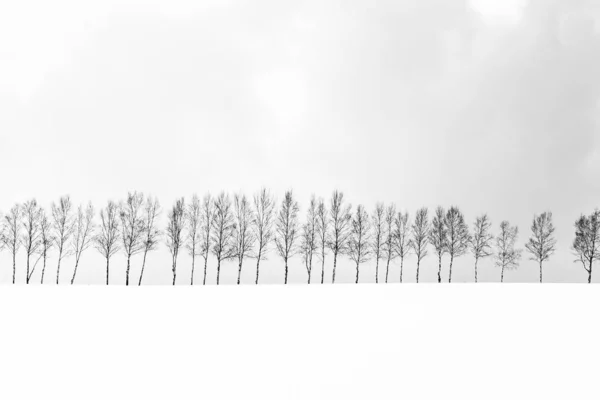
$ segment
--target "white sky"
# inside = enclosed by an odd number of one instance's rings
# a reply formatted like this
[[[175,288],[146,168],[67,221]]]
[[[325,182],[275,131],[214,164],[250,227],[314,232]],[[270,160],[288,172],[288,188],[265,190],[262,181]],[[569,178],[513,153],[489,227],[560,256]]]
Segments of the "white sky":
[[[595,23],[597,12],[585,1],[419,1],[342,2],[206,1],[148,1],[20,1],[0,4],[0,170],[4,171],[0,211],[34,196],[45,205],[69,192],[77,203],[91,200],[98,206],[133,189],[154,193],[168,207],[175,197],[220,190],[253,192],[265,184],[281,197],[285,189],[293,187],[304,206],[311,193],[327,197],[335,187],[344,191],[351,202],[372,208],[376,201],[393,202],[413,213],[418,207],[459,204],[470,220],[487,210],[496,226],[504,218],[519,226],[523,245],[532,215],[548,209],[555,213],[560,250],[546,268],[548,281],[585,281],[585,273],[568,251],[575,217],[598,206],[600,161],[597,137],[599,40]],[[77,277],[83,282],[102,283],[102,259],[91,249]],[[148,282],[169,282],[168,256],[163,248],[150,259]],[[538,271],[525,257],[519,270],[507,272],[506,280],[535,281]],[[274,253],[263,271],[264,282],[281,282],[282,268]],[[465,257],[454,271],[455,280],[471,280],[471,258]],[[6,252],[0,255],[0,280],[9,281],[11,274]],[[435,280],[436,261],[430,256],[423,270],[423,280]],[[292,281],[303,282],[305,273],[297,258],[292,268]],[[484,280],[497,280],[499,272],[488,263],[480,273]],[[341,267],[340,281],[352,281],[354,270],[348,262]],[[124,269],[121,255],[113,261],[115,282]],[[188,257],[180,258],[182,283],[189,272]],[[235,266],[225,267],[225,282],[234,282]],[[412,277],[413,259],[408,259],[405,274]],[[250,282],[253,273],[250,260],[245,271]],[[361,276],[372,280],[371,264]]]

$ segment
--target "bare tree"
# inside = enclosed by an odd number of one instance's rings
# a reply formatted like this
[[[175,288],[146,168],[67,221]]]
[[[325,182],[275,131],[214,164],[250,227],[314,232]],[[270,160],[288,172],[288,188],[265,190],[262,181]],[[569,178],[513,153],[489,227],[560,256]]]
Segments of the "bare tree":
[[[88,249],[93,239],[94,223],[93,225],[94,209],[90,202],[84,211],[81,205],[78,207],[78,211],[74,223],[74,232],[72,240],[72,246],[76,261],[72,279],[70,280],[72,285],[74,282],[78,266],[83,252]]]
[[[373,236],[372,234],[373,242],[372,247],[376,264],[376,283],[378,283],[379,269],[379,261],[384,257],[384,249],[386,242],[386,236],[390,236],[385,230],[386,226],[384,205],[381,203],[377,203],[372,218]],[[389,270],[389,262],[386,271],[386,283]]]
[[[392,204],[386,208],[385,212],[384,235],[385,235],[382,250],[387,260],[386,265],[386,277],[385,281],[387,284],[389,273],[389,268],[391,260],[396,257],[394,235],[394,223],[396,215],[396,207]],[[378,274],[376,271],[376,283],[378,283]]]
[[[15,204],[11,209],[8,214],[5,215],[3,219],[3,228],[4,232],[2,238],[5,247],[8,248],[12,255],[13,271],[13,285],[16,281],[16,255],[21,245],[20,234],[21,236],[21,208],[19,204]]]
[[[445,213],[443,207],[437,207],[431,223],[431,228],[429,232],[429,241],[433,246],[438,257],[439,268],[438,269],[438,283],[441,283],[442,256],[448,251],[448,239],[446,227],[444,223]]]
[[[328,246],[331,250],[334,258],[333,266],[332,283],[335,283],[335,278],[337,263],[337,259],[338,255],[346,254],[348,249],[348,239],[350,234],[352,217],[351,216],[351,205],[344,205],[344,197],[343,193],[336,190],[333,193],[330,206],[330,219],[332,227],[328,241]]]
[[[40,256],[43,260],[43,263],[41,275],[41,284],[43,284],[48,254],[49,250],[54,246],[55,239],[52,235],[52,225],[45,211],[42,210],[40,221]]]
[[[317,225],[317,202],[313,194],[311,198],[307,214],[307,219],[306,223],[302,225],[301,240],[300,248],[308,275],[308,284],[311,284],[311,275],[312,271],[314,254],[318,250]]]
[[[532,234],[525,246],[532,256],[531,259],[539,263],[540,271],[540,283],[542,283],[542,272],[543,262],[548,260],[551,255],[555,252],[556,246],[556,240],[554,237],[554,233],[555,229],[552,220],[552,212],[545,212],[540,215],[535,215],[531,227]]]
[[[202,213],[200,199],[195,193],[192,197],[191,203],[186,206],[185,217],[187,228],[187,235],[185,242],[185,246],[189,254],[192,258],[191,281],[191,285],[193,285],[194,281],[195,259],[198,254],[201,239],[200,235],[201,231],[201,215]]]
[[[273,239],[274,209],[275,209],[275,199],[266,188],[262,188],[258,193],[254,195],[254,201],[255,217],[252,225],[257,244],[255,255],[257,261],[256,268],[256,279],[255,283],[258,284],[259,276],[259,269],[261,260],[266,259],[270,244]]]
[[[600,260],[600,210],[596,209],[590,216],[581,215],[575,223],[576,232],[575,233],[575,238],[572,247],[577,257],[577,261],[581,262],[588,275],[588,283],[591,283],[593,263],[595,261]]]
[[[371,239],[370,232],[369,216],[362,205],[358,205],[356,212],[352,219],[351,232],[348,242],[348,253],[351,260],[355,262],[356,266],[356,279],[355,283],[359,283],[359,270],[360,264],[368,261],[370,256],[374,254],[374,249],[372,249],[370,243]],[[380,207],[383,211],[383,206]]]
[[[449,283],[451,283],[452,275],[452,268],[454,259],[463,255],[467,252],[470,239],[468,228],[462,213],[456,206],[453,206],[447,211],[444,222],[447,233],[447,251],[450,256],[449,275]]]
[[[69,196],[64,196],[59,199],[58,204],[53,203],[51,207],[52,215],[52,225],[54,233],[53,234],[55,242],[55,245],[58,251],[58,259],[56,283],[59,284],[60,269],[63,258],[72,255],[72,250],[68,245],[69,242],[74,232],[74,221],[72,213],[72,203]]]
[[[234,254],[238,262],[238,273],[237,284],[240,285],[243,261],[251,252],[254,246],[255,240],[254,232],[252,230],[252,224],[254,217],[250,203],[245,195],[241,194],[236,194],[234,197],[234,237],[233,235]]]
[[[316,229],[318,242],[317,246],[320,251],[319,256],[321,260],[322,271],[321,272],[321,284],[324,284],[325,268],[325,260],[326,254],[328,233],[329,223],[328,212],[325,204],[323,199],[319,199],[316,214],[317,218],[316,223]]]
[[[144,197],[143,193],[133,192],[135,193],[128,193],[126,201],[119,204],[119,215],[121,223],[121,231],[122,229],[121,239],[123,243],[123,249],[127,258],[126,277],[125,284],[129,285],[130,268],[132,256],[141,252],[144,248],[144,230],[145,226],[144,219]]]
[[[123,238],[120,235],[119,217],[121,213],[116,203],[112,201],[109,201],[105,209],[100,210],[100,231],[94,238],[94,244],[96,248],[106,260],[106,284],[109,285],[110,258],[116,254],[120,249],[119,241]],[[120,220],[124,220],[122,216]],[[123,241],[123,245],[125,245],[125,241]]]
[[[206,283],[208,260],[208,256],[210,252],[211,244],[211,234],[214,217],[214,203],[210,194],[206,194],[203,198],[202,204],[200,224],[200,254],[204,260],[204,266],[203,285],[207,284]]]
[[[424,207],[417,211],[414,222],[411,228],[412,236],[410,243],[417,258],[416,282],[419,283],[419,273],[421,260],[428,255],[427,248],[430,229],[428,219],[428,209]]]
[[[277,215],[275,242],[278,254],[283,258],[285,265],[285,284],[287,284],[288,276],[288,261],[297,252],[296,241],[298,233],[298,217],[299,207],[297,202],[293,197],[292,191],[287,191],[282,202],[280,209]]]
[[[223,192],[221,192],[214,202],[215,212],[213,221],[212,236],[212,251],[217,259],[217,285],[219,284],[220,278],[220,269],[222,261],[235,257],[235,251],[233,243],[233,237],[235,226],[230,197]]]
[[[490,232],[491,226],[491,222],[487,214],[480,215],[482,216],[477,217],[473,227],[473,235],[470,240],[470,247],[475,259],[475,264],[474,268],[475,274],[475,283],[478,279],[477,270],[479,260],[491,256],[493,253],[491,245],[494,238]]]
[[[395,254],[400,257],[400,284],[403,280],[403,266],[404,258],[409,254],[410,250],[413,246],[409,236],[410,225],[409,224],[409,216],[407,212],[404,213],[398,212],[394,221],[393,244]]]
[[[184,216],[185,212],[185,200],[182,198],[176,200],[174,205],[168,214],[168,224],[166,229],[167,243],[166,243],[172,256],[173,286],[176,282],[176,274],[177,260],[180,250],[183,245],[183,231],[185,224],[185,220]]]
[[[161,212],[160,204],[157,198],[152,199],[151,197],[147,197],[144,209],[145,216],[143,221],[144,227],[144,231],[143,246],[144,250],[143,261],[138,284],[141,285],[148,253],[156,249],[161,235],[160,230],[156,228],[156,220]]]
[[[522,249],[515,249],[515,245],[518,235],[518,228],[510,226],[509,221],[502,221],[500,225],[500,233],[496,239],[496,245],[497,249],[496,256],[496,265],[501,268],[501,282],[503,282],[504,273],[505,269],[509,269],[518,267],[518,264],[521,257]]]
[[[30,268],[30,262],[31,256],[37,253],[41,243],[40,240],[40,228],[41,210],[35,199],[33,199],[24,203],[22,209],[22,225],[24,229],[23,235],[21,237],[21,241],[26,253],[27,258],[26,265],[26,282],[28,285],[36,267]]]

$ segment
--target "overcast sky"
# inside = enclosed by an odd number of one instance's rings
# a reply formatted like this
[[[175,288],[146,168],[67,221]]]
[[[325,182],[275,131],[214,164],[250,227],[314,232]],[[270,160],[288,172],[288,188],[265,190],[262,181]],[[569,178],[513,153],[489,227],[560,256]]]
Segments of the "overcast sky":
[[[252,193],[265,185],[281,199],[285,190],[293,187],[304,212],[311,193],[328,198],[334,189],[342,190],[353,205],[362,204],[372,209],[376,201],[392,202],[413,214],[418,207],[459,204],[471,224],[477,214],[488,211],[496,231],[504,218],[520,227],[519,247],[523,247],[533,215],[548,210],[554,212],[559,251],[546,267],[545,281],[586,281],[586,273],[569,251],[575,217],[600,205],[599,82],[600,58],[599,13],[591,1],[526,0],[280,1],[187,1],[179,0],[23,1],[0,4],[0,210],[5,212],[14,204],[35,197],[45,206],[68,192],[76,203],[91,201],[98,207],[136,190],[156,195],[167,208],[176,197],[222,191]],[[104,262],[92,248],[84,253],[77,279],[83,283],[104,283]],[[164,246],[148,259],[147,283],[170,283],[169,255]],[[537,281],[540,271],[525,255],[518,270],[506,272],[505,281]],[[283,264],[273,252],[261,272],[264,283],[283,282]],[[473,281],[471,255],[455,263],[453,281]],[[422,267],[421,281],[435,281],[437,276],[435,256],[429,256]],[[480,267],[480,280],[498,281],[500,272],[489,260]],[[9,282],[13,273],[7,252],[0,254],[0,281]],[[306,273],[298,256],[291,264],[290,281],[304,283]],[[353,282],[354,269],[347,260],[340,265],[335,282]],[[124,281],[124,256],[115,256],[111,275],[115,283]],[[190,258],[180,257],[179,283],[189,282]],[[235,283],[237,269],[232,262],[223,267],[222,282]],[[361,280],[374,282],[374,267],[368,263],[361,272]],[[253,283],[254,262],[246,262],[242,280]],[[414,258],[406,259],[405,280],[414,280]],[[17,280],[24,280],[24,255],[19,254]],[[63,279],[67,282],[74,260],[66,259]],[[209,261],[209,280],[214,281],[214,260]],[[141,260],[136,257],[132,274],[136,278]],[[52,258],[47,273],[54,275],[56,259]],[[396,262],[392,272],[395,281],[399,272]]]

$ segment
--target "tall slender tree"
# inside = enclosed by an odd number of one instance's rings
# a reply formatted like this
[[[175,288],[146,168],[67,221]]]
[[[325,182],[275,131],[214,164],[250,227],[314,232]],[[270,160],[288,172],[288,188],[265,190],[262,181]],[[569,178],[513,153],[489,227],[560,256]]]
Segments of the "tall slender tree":
[[[442,256],[448,251],[448,233],[444,223],[445,213],[443,207],[437,207],[431,223],[431,228],[429,232],[429,241],[433,246],[438,257],[438,283],[441,283]]]
[[[121,223],[121,228],[122,232],[121,237],[123,247],[127,260],[125,284],[129,285],[130,270],[132,257],[144,250],[144,230],[145,226],[144,219],[144,193],[134,192],[128,193],[126,201],[119,204],[119,215]]]
[[[454,259],[463,255],[467,252],[470,238],[468,227],[465,221],[464,216],[457,206],[452,206],[447,212],[445,216],[444,223],[447,233],[447,251],[450,256],[449,273],[449,283],[451,283],[452,277],[452,268]]]
[[[329,222],[328,211],[324,201],[321,197],[318,202],[316,214],[317,219],[316,221],[317,245],[319,252],[319,257],[321,261],[321,284],[324,284],[325,268],[325,261],[326,255],[329,226]]]
[[[259,278],[259,274],[260,262],[267,257],[270,245],[273,239],[274,209],[275,211],[275,199],[266,188],[262,188],[258,193],[254,195],[254,209],[255,217],[252,225],[257,244],[254,257],[256,258],[256,277],[255,284],[258,284]]]
[[[157,223],[156,221],[162,211],[158,199],[147,196],[144,208],[145,217],[143,221],[144,225],[143,252],[143,259],[138,285],[141,285],[145,268],[147,256],[149,252],[154,250],[158,247],[159,239],[161,235],[161,231],[157,227]]]
[[[52,225],[45,211],[42,209],[40,220],[40,257],[43,261],[40,284],[43,284],[44,280],[45,271],[47,263],[48,254],[50,250],[53,246],[55,242],[52,232]]]
[[[554,236],[555,229],[552,220],[552,212],[545,212],[540,215],[535,215],[531,227],[531,236],[525,246],[528,252],[531,253],[531,259],[539,263],[540,271],[540,283],[542,283],[542,278],[543,262],[548,260],[555,251],[556,249],[556,240]]]
[[[593,266],[594,261],[600,260],[600,210],[596,209],[590,216],[581,215],[575,223],[575,238],[572,247],[577,257],[577,262],[581,262],[582,266],[588,274],[588,283],[591,283]]]
[[[239,285],[241,281],[241,277],[243,261],[251,252],[254,246],[256,239],[252,230],[252,224],[254,217],[251,204],[245,195],[241,194],[236,194],[234,197],[234,227],[233,238],[234,254],[238,262],[238,271],[237,284]]]
[[[94,214],[94,209],[91,203],[89,203],[84,212],[83,206],[79,206],[75,219],[74,226],[74,231],[71,243],[74,255],[75,255],[75,265],[73,275],[71,281],[72,285],[74,282],[78,266],[80,262],[83,252],[89,248],[92,243],[93,238],[94,226],[93,220]]]
[[[287,284],[288,278],[288,264],[289,260],[297,251],[296,241],[298,234],[298,219],[299,207],[298,202],[294,199],[292,191],[287,191],[284,196],[280,209],[277,215],[276,224],[275,244],[278,254],[284,260],[285,268],[285,278],[284,283]]]
[[[386,236],[389,236],[385,230],[386,226],[385,215],[385,209],[383,203],[377,203],[372,216],[372,227],[373,231],[372,238],[373,241],[372,246],[373,254],[375,259],[376,267],[375,281],[378,283],[379,269],[379,261],[384,257],[384,249],[386,242]],[[386,283],[387,280],[389,269],[389,263],[386,272]]]
[[[40,245],[40,226],[41,210],[34,198],[24,203],[22,209],[22,219],[23,233],[21,237],[21,241],[26,253],[27,258],[26,261],[26,282],[28,285],[35,268],[30,268],[30,262],[31,256],[38,252]]]
[[[475,282],[478,282],[478,263],[480,259],[488,257],[493,254],[492,245],[491,246],[494,237],[490,232],[491,226],[491,222],[486,213],[476,218],[473,227],[473,234],[469,243],[472,254],[473,253],[475,260],[474,270],[475,274]]]
[[[371,256],[375,254],[375,250],[371,246],[371,234],[370,229],[369,216],[362,205],[359,205],[356,210],[355,214],[352,219],[351,232],[348,243],[348,253],[350,258],[356,265],[356,279],[355,283],[358,284],[359,280],[359,269],[361,264],[367,262]],[[373,222],[377,222],[375,218]]]
[[[62,259],[73,254],[72,248],[68,245],[74,232],[75,227],[72,212],[73,207],[69,195],[60,197],[58,204],[53,203],[51,207],[53,235],[54,237],[55,245],[58,251],[58,260],[56,282],[57,286],[59,284],[60,270]]]
[[[191,279],[190,284],[194,285],[195,257],[199,254],[201,239],[200,235],[201,233],[201,219],[202,213],[200,199],[195,193],[192,197],[190,204],[187,205],[184,216],[186,221],[187,231],[185,243],[185,246],[189,254],[192,258]]]
[[[408,212],[402,213],[403,212],[398,212],[394,220],[393,246],[395,253],[400,259],[400,283],[403,283],[403,267],[404,259],[413,247],[412,241],[409,236],[410,227],[409,220],[409,216]]]
[[[518,228],[510,225],[508,221],[502,221],[500,225],[500,232],[496,239],[496,265],[501,268],[501,282],[503,282],[505,268],[512,269],[518,267],[518,264],[521,257],[522,250],[515,248],[516,241],[518,236]]]
[[[208,258],[211,246],[211,234],[215,212],[214,214],[214,201],[209,193],[203,197],[201,213],[200,228],[200,254],[204,260],[204,266],[203,285],[206,285]]]
[[[392,204],[387,207],[385,211],[384,232],[384,241],[382,250],[386,259],[386,278],[385,282],[388,283],[389,269],[392,258],[393,259],[396,257],[394,236],[395,234],[394,230],[395,228],[394,223],[396,215],[396,207]],[[378,274],[376,271],[376,283],[378,283]]]
[[[177,200],[168,214],[168,223],[165,231],[167,239],[166,243],[172,257],[172,263],[173,285],[176,283],[177,263],[179,252],[184,243],[183,232],[185,224],[185,220],[184,216],[185,212],[185,203],[184,198],[177,199]]]
[[[122,238],[120,232],[121,228],[119,224],[120,212],[119,207],[114,201],[109,201],[105,209],[100,209],[100,230],[94,238],[94,245],[99,252],[106,260],[106,285],[109,285],[110,260],[120,249],[120,242]],[[126,243],[123,240],[123,245]]]
[[[21,244],[20,235],[21,237],[21,216],[22,218],[21,207],[19,204],[15,204],[5,216],[4,214],[3,223],[4,233],[2,239],[5,246],[10,252],[12,256],[13,272],[12,279],[14,285],[16,282],[16,256]]]
[[[334,259],[333,264],[332,283],[335,283],[336,270],[337,264],[337,259],[339,255],[347,254],[348,248],[348,241],[351,229],[351,205],[344,205],[344,197],[343,193],[336,190],[333,193],[330,206],[330,216],[331,226],[330,235],[327,241],[329,249],[332,251]]]
[[[410,243],[417,258],[416,283],[420,282],[419,281],[420,264],[423,258],[427,256],[428,253],[427,248],[429,237],[430,228],[428,218],[428,209],[425,206],[416,212],[415,219],[411,228],[412,238]]]
[[[311,284],[311,276],[313,265],[313,258],[318,249],[317,226],[317,201],[314,195],[311,198],[307,214],[307,220],[302,226],[300,242],[300,246],[303,259],[308,275],[308,284]]]
[[[235,222],[230,197],[223,192],[221,192],[214,202],[215,212],[213,221],[212,236],[212,251],[217,260],[217,276],[216,281],[218,286],[220,279],[220,273],[221,263],[226,260],[235,257],[235,250],[233,242],[233,236],[235,228]]]

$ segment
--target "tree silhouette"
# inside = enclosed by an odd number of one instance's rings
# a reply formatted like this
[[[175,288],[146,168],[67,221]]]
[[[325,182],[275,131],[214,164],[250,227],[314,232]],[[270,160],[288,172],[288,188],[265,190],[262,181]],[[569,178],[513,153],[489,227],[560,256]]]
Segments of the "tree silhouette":
[[[576,232],[575,233],[575,238],[572,247],[577,257],[577,261],[581,262],[588,275],[588,283],[591,283],[592,275],[593,262],[600,259],[600,210],[596,209],[590,216],[581,215],[575,223]]]
[[[3,221],[3,232],[2,240],[6,248],[8,248],[12,256],[13,271],[12,280],[14,285],[16,281],[16,255],[21,245],[20,235],[21,229],[21,209],[19,204],[15,204],[10,210],[9,213],[4,216]]]
[[[254,205],[255,217],[252,225],[256,239],[257,245],[255,256],[257,261],[256,266],[256,277],[255,284],[258,284],[259,278],[259,270],[261,260],[266,259],[270,244],[273,239],[273,227],[274,221],[275,199],[266,188],[262,188],[258,193],[254,195]]]
[[[187,206],[184,215],[187,227],[187,233],[185,242],[185,246],[189,254],[192,258],[191,281],[192,286],[194,283],[195,259],[199,249],[201,224],[201,206],[199,197],[195,194],[193,194],[191,202]]]
[[[54,246],[55,239],[52,235],[52,226],[50,221],[45,211],[42,209],[40,220],[40,256],[43,260],[43,263],[41,275],[41,279],[40,283],[43,284],[48,254],[49,250]]]
[[[208,256],[210,252],[211,244],[211,234],[214,217],[214,203],[211,196],[208,192],[203,198],[200,218],[200,254],[204,260],[204,264],[203,285],[206,285],[207,270],[208,262]]]
[[[358,284],[359,280],[359,272],[360,264],[368,261],[370,256],[374,253],[371,248],[370,243],[371,238],[370,231],[369,216],[362,205],[359,205],[356,210],[351,222],[351,231],[348,242],[348,253],[350,258],[356,265],[356,279],[355,283]],[[383,206],[380,207],[383,211]]]
[[[184,198],[177,199],[177,200],[168,214],[168,223],[166,229],[167,242],[166,243],[172,257],[172,263],[173,285],[176,283],[177,261],[180,249],[183,245],[183,230],[185,225],[185,221],[184,217],[185,213],[185,203]]]
[[[109,201],[105,209],[100,209],[100,231],[94,238],[94,244],[99,253],[106,259],[106,284],[109,285],[110,258],[116,254],[120,250],[119,243],[121,239],[120,235],[119,216],[120,213],[119,208],[115,202]]]
[[[319,257],[321,260],[321,265],[322,269],[321,274],[321,284],[324,284],[325,268],[325,261],[327,245],[329,223],[328,212],[324,201],[321,197],[318,202],[316,214],[317,219],[316,221],[317,245],[319,252]]]
[[[491,256],[493,253],[491,244],[494,238],[490,232],[491,226],[490,220],[486,213],[476,218],[473,228],[473,235],[470,240],[470,249],[474,256],[475,260],[474,270],[475,274],[475,282],[478,281],[477,269],[479,260]]]
[[[120,202],[118,211],[121,223],[121,228],[122,232],[121,237],[123,247],[127,260],[125,285],[129,285],[130,268],[132,256],[144,250],[144,230],[145,226],[144,219],[144,194],[135,192],[133,193],[128,193],[126,202]]]
[[[317,202],[313,194],[311,198],[307,214],[307,221],[302,226],[300,241],[300,247],[304,262],[308,275],[308,284],[311,284],[311,277],[314,253],[318,250],[317,225]]]
[[[532,255],[531,259],[539,263],[540,271],[540,283],[542,283],[542,272],[543,262],[548,260],[549,258],[554,252],[556,248],[556,240],[554,237],[554,233],[555,229],[552,220],[552,212],[545,212],[540,215],[535,215],[531,227],[532,234],[525,246],[527,250]]]
[[[385,239],[387,234],[385,230],[385,211],[383,203],[377,203],[372,218],[372,222],[373,232],[372,236],[373,242],[372,247],[376,264],[376,283],[378,283],[379,267],[379,261],[384,255],[384,247],[386,242]],[[387,282],[389,268],[389,263],[386,272],[386,284]]]
[[[78,266],[83,252],[89,248],[93,239],[94,223],[93,224],[94,209],[91,203],[89,203],[84,212],[83,207],[79,205],[77,214],[74,223],[74,231],[72,239],[72,246],[76,261],[74,269],[73,276],[71,280],[72,285],[74,282]],[[116,210],[116,205],[114,205],[114,206]]]
[[[285,266],[285,279],[284,283],[287,284],[288,276],[288,261],[297,252],[296,241],[298,233],[298,216],[299,208],[298,203],[293,197],[292,191],[287,191],[284,196],[280,209],[277,215],[275,242],[278,255],[283,258]]]
[[[31,256],[37,252],[40,246],[40,228],[41,210],[34,198],[24,203],[22,209],[22,224],[24,231],[21,237],[21,241],[26,253],[27,258],[26,265],[26,283],[29,284],[32,275],[36,267],[30,268],[30,262]]]
[[[236,194],[234,197],[234,226],[233,243],[234,247],[233,251],[238,263],[238,273],[237,284],[240,285],[243,261],[251,252],[254,246],[255,238],[252,228],[252,224],[254,217],[250,203],[245,195],[241,194]]]
[[[500,233],[496,238],[496,265],[501,268],[501,282],[503,282],[504,272],[506,268],[510,269],[518,267],[518,263],[520,259],[522,251],[519,249],[514,249],[518,234],[518,228],[510,226],[509,221],[502,221],[500,225]]]
[[[141,286],[146,263],[147,256],[149,252],[154,250],[157,248],[161,231],[156,228],[156,220],[161,212],[160,204],[157,198],[147,197],[144,209],[145,216],[143,220],[144,228],[143,249],[144,252],[142,266],[138,283],[139,286]]]
[[[395,224],[396,210],[395,206],[392,204],[387,207],[385,211],[384,232],[385,237],[384,238],[383,246],[382,250],[387,261],[386,264],[386,276],[385,283],[387,283],[389,274],[389,268],[391,260],[395,258],[397,254],[395,250],[395,239],[394,241],[395,234],[394,230],[395,228]],[[378,278],[378,273],[376,273],[376,277]]]
[[[449,283],[451,283],[452,275],[452,268],[454,259],[463,255],[467,252],[470,239],[468,228],[462,213],[456,206],[452,206],[447,212],[444,221],[447,233],[447,251],[450,256],[449,275]]]
[[[335,283],[335,278],[338,255],[342,255],[346,253],[348,249],[348,239],[350,234],[352,217],[351,216],[351,205],[344,205],[344,197],[343,193],[336,190],[333,193],[330,206],[330,219],[332,228],[327,243],[333,254],[334,259],[333,266],[332,283]]]
[[[442,256],[448,251],[448,233],[444,223],[445,215],[444,209],[441,207],[437,207],[431,223],[431,228],[429,231],[429,241],[433,246],[438,257],[439,268],[438,269],[438,284],[441,280]]]
[[[234,257],[235,253],[232,241],[235,225],[230,198],[222,191],[214,202],[215,212],[213,221],[212,236],[212,249],[213,253],[217,259],[217,276],[216,281],[218,286],[220,279],[220,272],[221,262]]]
[[[74,232],[75,227],[72,212],[72,205],[69,195],[60,198],[57,204],[53,203],[51,207],[53,235],[54,237],[55,245],[58,251],[58,260],[56,282],[57,286],[59,284],[60,270],[62,259],[73,254],[72,250],[68,245]]]
[[[426,207],[423,207],[416,212],[415,219],[411,228],[412,234],[412,238],[410,242],[412,248],[417,258],[416,282],[419,283],[419,276],[420,264],[423,258],[428,255],[427,248],[430,229],[428,219],[428,211]]]
[[[414,247],[410,238],[409,237],[409,216],[407,212],[404,213],[398,212],[394,221],[394,225],[393,244],[395,252],[400,258],[401,263],[400,266],[400,284],[403,280],[403,266],[404,258],[410,253],[410,249]]]

